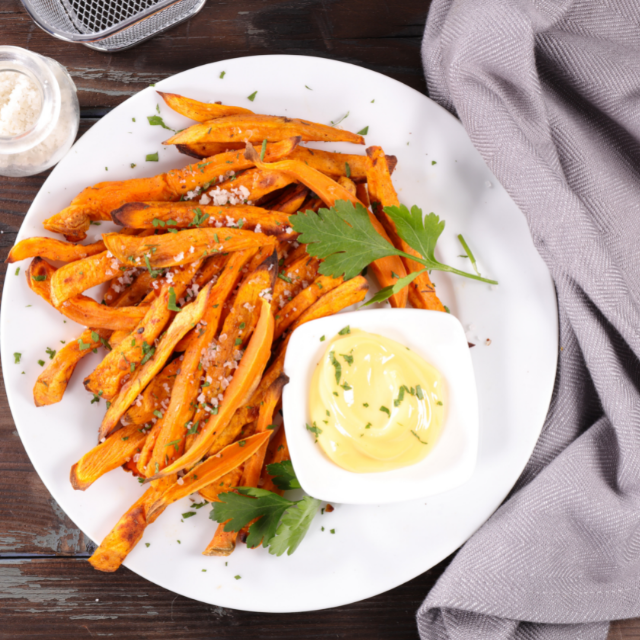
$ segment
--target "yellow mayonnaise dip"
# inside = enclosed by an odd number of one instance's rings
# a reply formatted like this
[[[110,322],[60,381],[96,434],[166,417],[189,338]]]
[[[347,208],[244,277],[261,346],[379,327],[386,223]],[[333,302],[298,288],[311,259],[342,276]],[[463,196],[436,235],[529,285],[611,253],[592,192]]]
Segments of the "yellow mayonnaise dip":
[[[345,327],[329,344],[313,375],[310,392],[310,429],[326,454],[334,463],[347,470],[361,473],[387,471],[417,463],[429,453],[437,441],[443,421],[445,396],[444,383],[439,372],[422,358],[400,343],[379,335]]]

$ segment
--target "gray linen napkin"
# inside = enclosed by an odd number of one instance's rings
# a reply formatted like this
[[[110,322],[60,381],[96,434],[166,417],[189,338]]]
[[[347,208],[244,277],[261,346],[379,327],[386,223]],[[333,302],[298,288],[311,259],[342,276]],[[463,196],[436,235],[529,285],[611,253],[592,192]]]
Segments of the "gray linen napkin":
[[[552,273],[559,301],[561,354],[554,395],[543,433],[530,461],[508,500],[460,551],[417,613],[422,640],[605,639],[610,619],[640,616],[640,251],[640,1],[625,0],[433,0],[423,44],[423,58],[430,96],[458,116],[493,172],[525,213],[536,246]]]

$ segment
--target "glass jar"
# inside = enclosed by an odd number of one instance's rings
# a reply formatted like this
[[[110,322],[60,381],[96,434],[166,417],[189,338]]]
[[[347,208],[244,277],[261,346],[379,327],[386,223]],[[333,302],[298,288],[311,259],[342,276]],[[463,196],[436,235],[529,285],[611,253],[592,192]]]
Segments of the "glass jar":
[[[17,105],[6,97],[0,105],[0,175],[18,177],[38,174],[55,165],[69,150],[75,139],[79,124],[79,106],[75,84],[64,67],[54,60],[15,46],[0,46],[0,81],[10,83],[13,79],[9,74],[14,73],[26,76],[30,83],[21,78],[16,79],[31,88],[35,85],[39,98],[39,111],[26,131],[7,135],[4,118],[10,118],[12,109]],[[38,108],[37,97],[30,106]]]

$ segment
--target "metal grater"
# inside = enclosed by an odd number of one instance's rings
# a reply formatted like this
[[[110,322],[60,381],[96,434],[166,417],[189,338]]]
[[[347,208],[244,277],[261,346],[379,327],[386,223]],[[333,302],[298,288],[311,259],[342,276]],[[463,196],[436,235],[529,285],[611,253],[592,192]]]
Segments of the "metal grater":
[[[21,0],[24,6],[36,24],[49,34],[62,40],[81,43],[93,49],[110,52],[122,50],[133,46],[197,14],[205,4],[206,0]]]

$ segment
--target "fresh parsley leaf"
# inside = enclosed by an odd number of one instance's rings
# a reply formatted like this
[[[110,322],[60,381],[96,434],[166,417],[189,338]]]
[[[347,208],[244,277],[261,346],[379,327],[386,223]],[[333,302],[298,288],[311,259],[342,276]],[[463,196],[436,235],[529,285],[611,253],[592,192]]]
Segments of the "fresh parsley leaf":
[[[332,366],[334,366],[335,370],[336,384],[340,383],[342,368],[340,363],[335,357],[335,351],[330,351],[329,355]]]
[[[279,463],[273,463],[267,466],[267,471],[272,477],[272,481],[274,485],[283,490],[301,489],[301,486],[297,478],[291,461],[287,460]]]
[[[168,310],[179,312],[182,310],[176,305],[176,295],[175,291],[173,287],[170,287],[169,292]]]
[[[473,268],[477,275],[481,275],[478,269],[475,257],[467,243],[461,233],[460,235],[459,233],[458,238],[465,251],[468,258],[469,258]]]
[[[316,514],[321,502],[321,501],[306,495],[303,499],[297,502],[294,508],[287,509],[284,514],[279,525],[274,538],[270,540],[269,549],[269,553],[277,556],[281,556],[286,551],[289,556],[296,550],[309,529],[311,523]]]
[[[380,303],[385,301],[400,291],[407,286],[420,275],[428,270],[426,268],[419,271],[413,272],[402,278],[400,278],[392,285],[383,288],[375,294],[373,297],[361,306],[365,307],[376,303]]]
[[[249,529],[249,535],[247,539],[247,546],[255,547],[262,543],[266,547],[275,534],[280,520],[285,511],[296,503],[282,497],[275,493],[261,489],[253,488],[237,488],[239,494],[233,493],[223,493],[218,496],[220,502],[214,503],[209,517],[213,520],[222,523],[226,522],[224,532],[239,531],[253,520],[259,518]]]
[[[296,232],[301,234],[297,241],[303,244],[308,244],[307,251],[310,255],[324,259],[319,270],[321,274],[337,277],[344,275],[345,280],[355,277],[371,262],[390,255],[402,255],[400,251],[396,249],[376,231],[370,221],[368,211],[360,204],[355,205],[346,201],[339,201],[330,209],[321,208],[317,213],[309,210],[290,216],[291,225]]]
[[[165,129],[172,131],[174,131],[174,130],[167,126],[164,122],[162,117],[158,115],[154,115],[152,116],[148,116],[147,118],[150,125],[155,126],[160,126]]]
[[[158,162],[159,160],[159,156],[158,152],[154,152],[156,153],[146,155],[145,159],[148,163],[150,161],[153,162]]]
[[[412,207],[410,211],[406,206],[402,205],[398,207],[385,207],[384,210],[394,223],[400,237],[422,256],[421,263],[430,270],[438,270],[452,273],[491,284],[499,284],[495,281],[487,279],[480,276],[461,271],[439,262],[435,256],[435,248],[437,240],[444,230],[445,224],[436,214],[430,213],[423,218],[421,209],[416,206]]]

